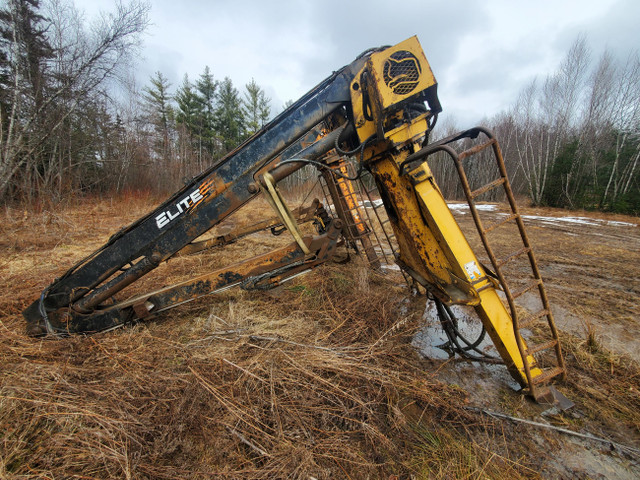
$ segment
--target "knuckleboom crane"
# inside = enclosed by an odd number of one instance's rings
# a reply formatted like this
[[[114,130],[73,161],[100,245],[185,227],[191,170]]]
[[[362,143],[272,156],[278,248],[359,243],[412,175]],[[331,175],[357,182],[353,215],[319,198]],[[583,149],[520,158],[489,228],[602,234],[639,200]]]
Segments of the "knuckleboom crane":
[[[478,347],[459,334],[450,304],[472,305],[513,378],[537,400],[550,400],[558,392],[548,385],[551,379],[566,375],[556,328],[537,265],[513,197],[497,140],[487,129],[475,128],[429,144],[429,134],[441,110],[435,78],[416,36],[397,45],[368,50],[315,87],[247,141],[191,181],[151,213],[116,233],[106,244],[53,282],[23,313],[30,336],[61,335],[102,331],[154,316],[183,302],[234,286],[267,289],[333,258],[340,243],[358,244],[374,268],[379,266],[378,251],[369,239],[373,228],[352,186],[365,171],[373,177],[380,199],[373,208],[383,205],[397,243],[395,261],[411,283],[422,286],[434,302],[452,347],[459,353],[470,356]],[[252,232],[266,228],[288,230],[294,240],[288,246],[134,298],[115,300],[116,294],[170,258],[221,246]],[[449,157],[458,171],[477,229],[491,264],[487,267],[478,260],[460,229],[435,182],[428,163],[429,156],[439,152]],[[317,167],[323,176],[333,212],[316,200],[311,206],[290,211],[277,183],[308,164]],[[249,229],[208,240],[196,240],[260,194],[266,197],[277,215]],[[483,150],[491,151],[501,174],[498,179],[472,191],[461,161]],[[499,222],[485,228],[475,206],[474,198],[494,188],[504,188],[512,212]],[[523,243],[521,249],[501,258],[495,255],[488,240],[489,232],[509,222],[517,225]],[[521,256],[529,259],[533,281],[516,291],[510,289],[503,272],[505,264]],[[527,345],[520,332],[523,327],[546,319],[552,339],[536,345]],[[520,317],[514,300],[529,291],[539,295],[543,308],[525,318]],[[317,227],[317,235],[302,235],[299,223],[313,220]],[[553,364],[542,369],[535,357],[549,349]],[[453,147],[463,140],[477,143],[461,153]]]

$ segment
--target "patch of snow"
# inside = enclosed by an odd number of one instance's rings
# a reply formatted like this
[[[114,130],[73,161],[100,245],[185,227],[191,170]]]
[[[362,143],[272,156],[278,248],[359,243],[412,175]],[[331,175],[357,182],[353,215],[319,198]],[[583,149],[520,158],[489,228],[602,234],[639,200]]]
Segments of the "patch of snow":
[[[382,264],[381,267],[381,269],[385,270],[396,271],[401,271],[400,267],[396,264]]]
[[[366,208],[376,208],[382,205],[383,205],[383,203],[382,199],[378,199],[373,201],[365,200],[364,201],[360,203],[360,205],[365,207]]]
[[[616,226],[628,226],[635,227],[639,225],[632,223],[628,222],[616,221],[605,221],[607,225]]]
[[[468,204],[464,203],[448,203],[449,209],[457,213],[466,214],[469,209]],[[498,206],[497,204],[477,204],[476,207],[477,211],[493,212],[497,210]]]
[[[594,218],[570,216],[564,217],[551,217],[531,215],[522,215],[522,218],[526,220],[532,220],[550,224],[566,223],[590,226],[602,226],[606,225],[611,226],[632,227],[636,227],[637,225],[633,223],[617,221],[612,221]]]
[[[553,224],[560,223],[566,223],[579,224],[591,226],[599,226],[600,224],[595,222],[594,220],[582,217],[549,217],[533,215],[522,215],[522,218],[526,220],[531,220],[538,221],[544,223],[549,223]]]
[[[555,225],[565,223],[589,226],[602,226],[637,227],[638,225],[634,223],[575,216],[556,217],[533,215],[521,215],[523,219],[528,220]],[[447,203],[452,212],[464,215],[469,211],[469,206],[465,203]],[[476,206],[477,210],[487,212],[495,212],[498,207],[496,204],[480,204]],[[508,214],[502,213],[496,214],[503,216]]]

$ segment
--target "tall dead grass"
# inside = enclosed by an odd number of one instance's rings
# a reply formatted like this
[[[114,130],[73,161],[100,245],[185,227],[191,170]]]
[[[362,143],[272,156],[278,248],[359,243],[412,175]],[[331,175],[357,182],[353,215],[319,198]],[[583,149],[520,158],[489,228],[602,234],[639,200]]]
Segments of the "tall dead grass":
[[[414,319],[397,279],[374,275],[360,265],[328,266],[271,292],[230,291],[187,305],[155,321],[89,337],[41,340],[24,337],[22,322],[15,308],[0,323],[2,379],[0,385],[0,478],[155,478],[180,479],[219,478],[475,478],[509,473],[509,478],[536,476],[521,457],[511,458],[505,440],[484,420],[462,408],[466,401],[463,390],[437,382],[408,343]],[[492,436],[496,448],[481,447],[476,439]]]
[[[355,262],[345,266],[328,265],[268,293],[232,290],[185,305],[151,322],[89,337],[41,340],[24,337],[20,313],[53,278],[98,246],[120,227],[153,207],[142,199],[134,205],[107,201],[36,213],[5,212],[0,250],[0,443],[0,477],[9,479],[124,478],[147,479],[274,478],[537,478],[539,446],[513,425],[497,424],[465,408],[467,397],[461,388],[439,382],[409,344],[413,332],[418,326],[423,300],[410,299],[399,277],[377,275]],[[257,236],[244,245],[234,245],[226,252],[173,260],[164,268],[160,281],[219,265],[244,251],[256,251],[274,245],[271,237]],[[614,364],[617,382],[611,384],[612,396],[623,387],[622,376],[638,374]],[[247,222],[263,212],[240,213]],[[633,408],[631,392],[621,396]]]

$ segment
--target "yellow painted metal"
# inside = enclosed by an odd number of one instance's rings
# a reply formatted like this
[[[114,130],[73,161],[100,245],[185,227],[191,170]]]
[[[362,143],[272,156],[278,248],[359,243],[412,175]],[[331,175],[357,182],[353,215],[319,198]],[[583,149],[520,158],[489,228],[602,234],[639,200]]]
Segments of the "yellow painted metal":
[[[355,125],[361,142],[378,132],[382,138],[382,129],[381,118],[388,113],[390,109],[395,109],[414,94],[421,92],[436,84],[435,78],[417,37],[413,37],[382,51],[371,54],[362,70],[355,76],[351,86],[352,103]],[[389,72],[391,67],[400,65],[405,62],[408,68],[406,70],[412,72],[417,71],[418,75],[409,74],[390,77]],[[371,120],[367,120],[367,113],[370,113]],[[369,111],[365,112],[366,107]]]
[[[360,212],[360,208],[356,201],[358,201],[352,181],[345,177],[349,176],[349,171],[346,165],[339,166],[339,169],[343,176],[337,178],[336,183],[341,193],[347,208],[353,218],[353,224],[358,234],[362,235],[367,233],[366,225],[361,216]]]
[[[417,279],[424,278],[428,283],[425,287],[446,303],[472,305],[476,311],[500,355],[514,378],[523,386],[527,386],[522,357],[518,348],[511,316],[503,303],[452,214],[435,182],[427,164],[420,165],[403,177],[399,176],[399,159],[383,159],[373,165],[374,176],[384,183],[390,201],[398,215],[392,215],[392,225],[400,246],[400,260]],[[541,373],[533,357],[529,355],[528,360],[533,378]]]
[[[427,164],[424,163],[417,168],[424,172],[426,179],[415,185],[415,190],[420,200],[421,210],[425,218],[427,227],[438,241],[456,274],[463,275],[465,280],[472,284],[481,299],[475,309],[498,351],[515,378],[519,378],[522,385],[527,385],[522,356],[519,351],[511,317],[507,308],[501,300],[493,284],[475,255],[436,185]],[[532,379],[543,372],[536,366],[535,359],[531,355],[526,359],[531,368]]]
[[[513,322],[509,311],[496,291],[494,281],[487,275],[450,211],[426,162],[400,175],[401,164],[410,153],[418,151],[428,131],[431,112],[412,118],[404,116],[402,108],[419,94],[437,84],[417,38],[413,37],[397,45],[372,54],[351,85],[352,106],[357,133],[361,141],[375,137],[375,141],[368,143],[363,156],[377,182],[399,246],[398,261],[401,267],[432,294],[447,304],[463,304],[473,306],[512,376],[524,387],[528,386],[523,355],[519,349]],[[543,373],[530,354],[526,359],[532,379]],[[526,353],[526,346],[520,336],[523,348]]]
[[[408,142],[413,143],[417,142],[422,138],[428,130],[428,125],[427,120],[428,114],[424,114],[414,119],[413,119],[411,123],[402,125],[385,133],[385,138],[391,141],[393,146],[397,146],[405,144]]]
[[[479,299],[473,288],[452,270],[449,262],[432,231],[425,227],[424,219],[410,179],[398,176],[398,167],[392,157],[386,157],[371,164],[372,171],[379,185],[379,190],[385,193],[384,202],[388,209],[390,219],[399,247],[399,263],[406,269],[411,269],[413,277],[426,287],[431,284],[436,288],[433,292],[445,302],[472,305],[478,304]]]
[[[303,252],[308,255],[310,252],[306,245],[298,228],[297,224],[274,184],[273,176],[266,172],[263,176],[264,182],[267,188],[267,193],[266,198],[280,217],[290,233]]]
[[[420,92],[435,84],[435,78],[421,46],[416,36],[414,36],[392,47],[381,52],[373,53],[369,58],[367,64],[379,93],[380,106],[383,111],[401,102],[406,98],[407,94]],[[403,62],[413,62],[419,73],[419,77],[415,79],[410,76],[406,76],[389,81],[385,76],[385,71],[393,64],[398,65]],[[398,52],[408,52],[409,55],[403,54],[396,58]],[[410,89],[409,93],[403,93]]]

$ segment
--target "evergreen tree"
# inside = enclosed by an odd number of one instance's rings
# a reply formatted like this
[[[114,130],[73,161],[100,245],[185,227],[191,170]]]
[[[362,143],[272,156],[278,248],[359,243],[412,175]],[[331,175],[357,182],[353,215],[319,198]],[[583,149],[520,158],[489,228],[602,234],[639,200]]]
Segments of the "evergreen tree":
[[[20,89],[23,95],[27,95],[36,107],[41,106],[46,82],[46,62],[54,56],[54,51],[46,37],[49,21],[39,14],[40,0],[8,0],[6,8],[0,10],[0,82],[4,91],[10,84]]]
[[[2,53],[0,60],[0,117],[3,122],[0,141],[0,196],[7,195],[10,180],[15,177],[30,197],[34,184],[40,183],[44,172],[49,170],[51,146],[40,140],[48,137],[50,130],[45,116],[47,79],[49,74],[47,62],[52,58],[54,52],[45,34],[50,22],[37,12],[40,7],[39,0],[9,0],[6,5],[0,12],[0,49]],[[55,105],[49,105],[49,111]]]
[[[255,133],[267,123],[270,115],[270,100],[260,86],[259,87],[253,78],[250,83],[245,86],[246,90],[242,102],[243,111],[246,121],[246,131],[247,137]]]
[[[187,74],[185,74],[181,85],[175,95],[175,100],[177,105],[176,122],[184,127],[192,138],[199,134],[199,99],[192,83],[191,83]]]
[[[148,5],[133,1],[130,5],[117,4],[114,15],[100,17],[89,35],[82,25],[80,16],[72,3],[47,2],[48,16],[42,13],[39,0],[6,0],[0,10],[0,118],[2,122],[0,141],[0,199],[17,198],[31,199],[37,195],[61,195],[93,185],[86,173],[95,173],[95,180],[103,182],[106,177],[101,152],[110,157],[112,148],[104,148],[101,142],[110,126],[102,125],[113,113],[113,104],[105,105],[104,99],[109,98],[107,82],[118,78],[147,24]]]
[[[200,128],[199,137],[200,145],[210,156],[215,157],[217,146],[215,126],[216,92],[218,86],[218,82],[214,80],[209,67],[207,66],[196,83],[197,94],[199,102]]]
[[[164,161],[168,161],[170,156],[171,146],[171,125],[173,118],[173,110],[171,104],[171,96],[169,92],[170,84],[168,80],[159,70],[150,80],[151,86],[143,88],[143,96],[144,106],[148,119],[154,130],[155,135],[154,144],[154,150]]]
[[[221,138],[225,151],[229,151],[239,144],[242,139],[245,123],[242,108],[242,102],[238,91],[233,85],[232,81],[229,77],[225,77],[219,88],[217,98],[218,99],[216,113],[216,129]]]

